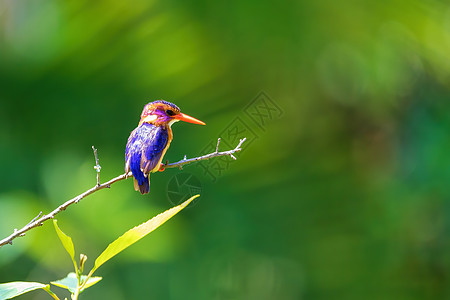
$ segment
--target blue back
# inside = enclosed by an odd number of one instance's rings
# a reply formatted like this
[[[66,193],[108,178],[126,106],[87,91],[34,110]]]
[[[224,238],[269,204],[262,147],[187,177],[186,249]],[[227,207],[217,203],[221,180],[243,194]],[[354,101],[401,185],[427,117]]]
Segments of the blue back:
[[[147,123],[143,123],[132,132],[128,140],[125,153],[125,159],[130,168],[130,169],[138,183],[141,193],[148,193],[149,189],[149,181],[148,174],[154,170],[157,166],[165,149],[168,145],[169,139],[169,134],[167,129],[162,126],[157,126]]]

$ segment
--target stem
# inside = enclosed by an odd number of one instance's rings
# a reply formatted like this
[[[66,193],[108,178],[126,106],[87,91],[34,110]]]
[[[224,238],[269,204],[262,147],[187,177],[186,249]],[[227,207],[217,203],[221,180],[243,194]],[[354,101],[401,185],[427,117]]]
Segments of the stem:
[[[78,298],[78,296],[82,289],[86,280],[83,283],[82,281],[82,277],[81,270],[76,269],[78,270],[76,270],[77,281],[77,285],[75,293],[72,297],[72,300],[77,300]]]
[[[42,288],[56,300],[60,300],[57,296],[57,295],[53,293],[50,289],[50,288],[48,284],[45,288]]]
[[[83,283],[82,284],[81,283],[80,290],[82,290],[86,284],[93,274],[96,269],[95,266],[89,273],[86,277]]]
[[[76,300],[78,299],[79,291],[80,293],[80,288],[77,284],[77,288],[76,290],[74,295],[73,293],[72,300]]]

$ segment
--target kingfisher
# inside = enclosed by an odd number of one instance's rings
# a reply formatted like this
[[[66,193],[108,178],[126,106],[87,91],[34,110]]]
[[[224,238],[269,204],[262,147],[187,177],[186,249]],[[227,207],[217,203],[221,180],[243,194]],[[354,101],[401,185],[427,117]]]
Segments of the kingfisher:
[[[162,100],[156,100],[145,105],[138,125],[131,133],[128,139],[125,152],[125,171],[127,175],[131,171],[134,178],[134,188],[142,194],[149,193],[150,179],[150,173],[158,172],[163,165],[161,162],[173,138],[171,125],[178,121],[183,121],[196,124],[205,125],[205,123],[188,115],[181,113],[179,107],[172,103]]]

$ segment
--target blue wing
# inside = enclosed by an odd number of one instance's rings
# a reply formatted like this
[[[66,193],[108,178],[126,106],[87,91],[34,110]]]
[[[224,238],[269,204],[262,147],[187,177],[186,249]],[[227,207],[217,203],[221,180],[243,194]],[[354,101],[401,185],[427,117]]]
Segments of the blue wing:
[[[160,163],[166,150],[169,145],[169,135],[167,129],[160,126],[155,126],[151,124],[145,123],[136,128],[130,135],[127,144],[125,152],[125,157],[126,161],[125,170],[127,172],[131,171],[135,179],[135,189],[144,194],[149,192],[149,173],[157,171]]]

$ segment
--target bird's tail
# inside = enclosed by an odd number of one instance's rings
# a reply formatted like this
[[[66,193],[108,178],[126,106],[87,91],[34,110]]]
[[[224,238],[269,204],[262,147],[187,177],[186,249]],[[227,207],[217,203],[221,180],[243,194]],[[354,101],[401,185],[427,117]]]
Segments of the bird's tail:
[[[139,184],[138,180],[135,179],[137,178],[134,178],[134,186],[135,190],[140,192],[141,194],[145,194],[149,193],[149,176],[143,180],[142,184]]]
[[[144,194],[149,193],[149,182],[150,178],[149,174],[145,175],[142,171],[140,165],[140,161],[141,159],[139,155],[133,155],[132,154],[129,165],[127,162],[127,164],[132,172],[134,177],[134,186],[135,190],[141,192],[139,193]]]

